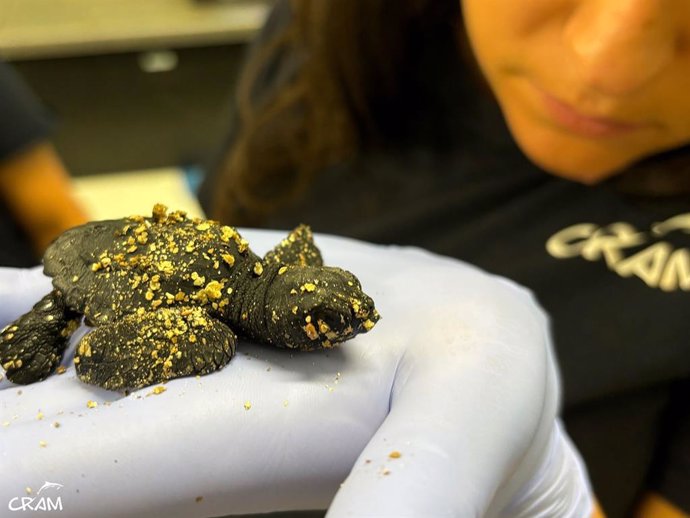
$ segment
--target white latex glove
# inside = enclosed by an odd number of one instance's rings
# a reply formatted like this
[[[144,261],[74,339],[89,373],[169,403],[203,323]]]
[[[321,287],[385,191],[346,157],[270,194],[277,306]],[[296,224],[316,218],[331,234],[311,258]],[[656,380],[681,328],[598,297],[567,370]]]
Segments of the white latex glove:
[[[14,516],[23,496],[35,508],[42,498],[61,499],[62,516],[200,517],[296,509],[329,509],[329,517],[359,516],[480,517],[588,517],[591,511],[590,491],[583,466],[556,419],[559,385],[545,317],[527,291],[469,266],[416,249],[374,246],[345,239],[316,235],[326,263],[355,272],[383,317],[373,330],[333,350],[303,353],[240,342],[237,356],[221,371],[199,378],[181,378],[166,383],[166,391],[155,396],[151,386],[126,396],[87,385],[77,379],[71,361],[78,332],[65,358],[66,373],[22,388],[5,381],[0,396],[0,516]],[[0,327],[9,323],[51,288],[39,271],[0,270]],[[263,254],[285,235],[277,232],[244,231],[255,252]],[[63,487],[46,487],[36,495],[46,481]],[[99,404],[88,409],[88,400]]]

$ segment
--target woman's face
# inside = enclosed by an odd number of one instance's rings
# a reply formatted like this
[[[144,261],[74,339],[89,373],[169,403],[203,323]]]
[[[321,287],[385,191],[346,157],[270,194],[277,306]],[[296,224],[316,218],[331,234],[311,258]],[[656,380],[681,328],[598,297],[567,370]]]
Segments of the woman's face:
[[[690,143],[690,0],[461,0],[469,38],[480,66],[499,102],[514,137],[522,149],[535,163],[555,174],[587,183],[596,182],[649,155]]]

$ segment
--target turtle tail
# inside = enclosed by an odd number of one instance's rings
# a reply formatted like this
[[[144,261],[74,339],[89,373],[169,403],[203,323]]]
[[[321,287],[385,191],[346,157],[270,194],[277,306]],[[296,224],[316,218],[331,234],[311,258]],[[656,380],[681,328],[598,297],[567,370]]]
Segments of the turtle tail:
[[[28,384],[45,379],[58,367],[70,336],[79,325],[80,315],[67,307],[60,292],[54,289],[39,301],[29,312],[20,317],[0,332],[0,364],[5,371],[9,381],[18,384]]]

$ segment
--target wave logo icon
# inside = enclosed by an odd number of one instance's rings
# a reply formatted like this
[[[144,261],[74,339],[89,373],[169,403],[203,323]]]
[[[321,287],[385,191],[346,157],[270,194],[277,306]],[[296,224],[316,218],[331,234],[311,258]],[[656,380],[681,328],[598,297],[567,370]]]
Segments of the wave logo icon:
[[[29,496],[19,497],[15,497],[10,500],[8,504],[8,509],[13,512],[54,511],[63,511],[63,505],[61,496],[40,496],[42,492],[58,491],[65,486],[60,483],[45,481],[36,493],[35,497]],[[27,493],[31,495],[31,489],[27,488]]]
[[[64,487],[64,485],[57,483],[46,481],[41,488],[37,491],[37,495],[40,495],[43,490],[51,488],[58,490]]]

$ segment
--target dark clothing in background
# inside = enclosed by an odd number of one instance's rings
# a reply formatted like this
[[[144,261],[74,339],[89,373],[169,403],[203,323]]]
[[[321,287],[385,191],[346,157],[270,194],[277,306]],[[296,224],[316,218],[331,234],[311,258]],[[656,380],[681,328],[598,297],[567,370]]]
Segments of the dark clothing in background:
[[[0,164],[33,145],[45,139],[50,135],[51,123],[45,111],[11,67],[0,61]],[[6,200],[0,198],[0,266],[15,266],[20,267],[37,265],[39,261],[27,237],[8,210]]]
[[[514,142],[492,97],[453,52],[454,47],[441,36],[417,41],[421,50],[410,58],[409,81],[397,104],[389,101],[372,109],[385,122],[381,129],[391,146],[384,150],[365,152],[353,163],[338,165],[318,175],[301,202],[274,213],[264,225],[287,230],[302,222],[311,224],[315,231],[354,237],[372,242],[414,245],[462,260],[514,280],[533,290],[549,314],[564,385],[563,417],[569,433],[587,462],[594,488],[608,518],[625,518],[642,493],[653,489],[690,514],[690,329],[687,316],[690,299],[690,200],[686,198],[655,200],[621,193],[616,179],[589,187],[547,174],[526,159]],[[299,60],[286,54],[267,68],[263,89],[270,94],[286,81]],[[281,3],[261,37],[265,39],[287,23],[289,14]],[[217,170],[210,173],[199,195],[208,211]]]

